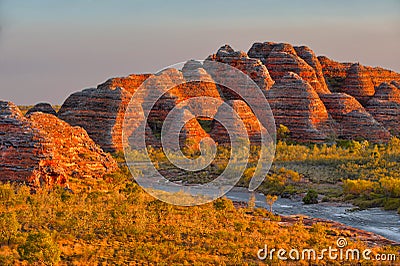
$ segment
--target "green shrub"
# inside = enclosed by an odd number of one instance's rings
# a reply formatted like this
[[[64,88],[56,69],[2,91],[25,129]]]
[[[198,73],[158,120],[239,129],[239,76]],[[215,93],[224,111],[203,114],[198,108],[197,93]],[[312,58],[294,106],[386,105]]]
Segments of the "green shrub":
[[[385,203],[384,205],[384,209],[387,210],[398,210],[396,209],[400,208],[400,198],[389,198]]]
[[[226,204],[225,200],[224,200],[221,198],[218,199],[213,202],[214,209],[218,210],[222,210],[226,208]]]
[[[284,125],[280,124],[278,128],[277,129],[277,139],[280,140],[285,140],[290,137],[290,132],[289,128]]]
[[[317,192],[313,190],[309,190],[306,195],[302,200],[305,204],[317,204],[318,202],[318,194]]]
[[[45,232],[31,232],[28,236],[24,244],[20,245],[18,248],[18,252],[22,260],[26,260],[29,263],[42,263],[46,265],[53,265],[60,261],[60,257],[61,253],[59,248],[57,244],[53,240],[49,234]]]
[[[16,258],[12,255],[4,255],[0,254],[0,265],[7,266],[11,266],[16,264],[14,262]]]
[[[385,206],[384,205],[385,198],[370,199],[360,198],[358,198],[353,201],[354,204],[362,209],[373,208]]]
[[[1,244],[7,242],[8,246],[9,245],[12,238],[16,236],[17,233],[21,226],[20,225],[14,212],[11,212],[7,213],[0,213],[0,247],[2,245]]]
[[[4,202],[12,200],[14,193],[13,186],[12,188],[11,184],[7,183],[0,186],[0,201]]]

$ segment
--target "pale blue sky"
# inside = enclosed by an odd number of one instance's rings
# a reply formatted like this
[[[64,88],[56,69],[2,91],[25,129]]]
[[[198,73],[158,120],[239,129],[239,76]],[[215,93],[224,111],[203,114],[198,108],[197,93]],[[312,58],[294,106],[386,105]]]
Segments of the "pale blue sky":
[[[59,105],[72,92],[94,86],[112,76],[122,76],[138,72],[154,72],[166,66],[190,59],[203,59],[226,43],[231,44],[233,48],[247,51],[253,42],[260,41],[289,42],[295,44],[306,44],[318,54],[325,55],[339,61],[358,61],[363,64],[386,67],[400,72],[400,0],[374,1],[370,0],[348,1],[341,0],[331,1],[271,1],[217,0],[187,1],[101,0],[71,0],[67,1],[47,0],[0,0],[0,21],[2,29],[0,36],[0,99],[13,101],[18,104],[33,104],[44,100]]]

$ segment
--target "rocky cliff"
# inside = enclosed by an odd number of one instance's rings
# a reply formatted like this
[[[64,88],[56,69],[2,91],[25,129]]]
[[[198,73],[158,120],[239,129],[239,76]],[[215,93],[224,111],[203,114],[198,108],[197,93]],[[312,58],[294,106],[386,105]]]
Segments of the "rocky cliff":
[[[343,92],[348,93],[357,98],[356,96],[363,98],[363,97],[367,98],[373,95],[372,91],[382,83],[400,82],[400,74],[390,70],[384,69],[380,67],[372,67],[360,65],[359,63],[340,63],[330,59],[325,56],[319,56],[318,59],[321,65],[324,77],[328,86],[332,92]]]
[[[204,96],[227,102],[243,99],[224,86],[214,83],[218,78],[218,71],[210,71],[208,62],[213,61],[230,65],[247,74],[261,89],[270,102],[277,126],[281,124],[286,125],[291,131],[292,140],[308,142],[323,142],[336,136],[348,139],[366,139],[378,142],[386,141],[393,135],[399,135],[399,109],[396,97],[400,80],[400,74],[383,68],[364,66],[358,63],[340,63],[323,56],[318,57],[308,46],[293,46],[286,43],[260,42],[252,45],[248,52],[236,51],[228,45],[222,46],[216,53],[209,56],[203,63],[191,60],[186,63],[181,70],[168,69],[160,73],[131,75],[127,77],[110,79],[96,88],[84,90],[71,95],[64,103],[57,116],[73,125],[79,125],[86,129],[90,137],[106,151],[117,151],[123,149],[122,130],[122,123],[127,104],[142,83],[149,88],[162,89],[166,87],[172,88],[159,99],[151,110],[148,121],[144,121],[143,110],[138,110],[132,132],[141,124],[145,123],[147,137],[154,146],[160,145],[154,135],[158,136],[164,120],[169,112],[178,105],[186,104],[185,108],[195,116],[202,112],[210,116],[217,115],[219,106],[199,101],[194,103],[187,100],[195,97]],[[223,130],[215,123],[211,123],[217,128],[210,128],[210,134],[216,137],[215,141],[222,143],[227,139],[220,134]],[[151,95],[142,94],[136,99],[145,107],[148,102],[152,102]],[[248,110],[240,109],[250,117]],[[198,136],[205,136],[202,131]],[[129,138],[134,141],[134,134]],[[182,134],[189,137],[193,134]]]
[[[228,45],[224,45],[218,50],[216,54],[210,55],[206,60],[213,60],[222,63],[227,64],[240,70],[246,74],[258,85],[261,90],[266,91],[270,89],[274,83],[271,77],[267,68],[262,64],[260,60],[254,58],[250,58],[245,52],[241,51],[235,51]],[[225,91],[225,96],[231,100],[236,97],[229,96],[229,92]]]
[[[380,86],[376,88],[376,91],[374,95],[368,102],[366,106],[367,111],[390,132],[395,135],[400,135],[400,91],[395,85],[384,82]]]
[[[353,97],[344,93],[333,93],[331,94],[320,96],[329,113],[336,122],[334,128],[337,137],[343,139],[363,139],[374,142],[384,142],[389,140],[391,136],[387,129],[384,128],[381,124],[376,121],[372,115],[368,113],[362,105]]]
[[[0,106],[0,148],[1,161],[0,166],[1,175],[0,181],[12,181],[28,183],[34,187],[58,184],[62,185],[67,183],[69,177],[84,178],[99,178],[106,174],[115,170],[117,165],[110,155],[103,152],[93,140],[91,140],[85,130],[79,127],[73,127],[53,115],[39,112],[35,112],[24,117],[18,108],[13,103],[1,101]]]
[[[255,43],[250,49],[248,53],[250,57],[257,58],[263,62],[269,71],[273,79],[277,81],[285,76],[289,72],[295,73],[310,84],[319,94],[324,94],[329,93],[329,91],[323,77],[322,70],[318,60],[312,50],[305,46],[295,47],[286,43],[279,43],[266,42],[262,43]]]
[[[304,80],[297,74],[289,72],[276,83],[268,93],[267,98],[273,113],[277,125],[281,124],[287,126],[291,132],[291,137],[301,142],[306,141],[319,142],[323,142],[327,140],[333,132],[330,125],[332,121],[330,121],[328,113],[323,103],[317,93],[309,83]]]
[[[242,131],[238,129],[246,130],[247,134],[252,145],[256,145],[261,143],[261,133],[266,134],[266,130],[262,124],[259,121],[250,108],[244,101],[240,100],[232,100],[227,102],[228,104],[237,115],[232,112],[227,112],[221,108],[216,115],[216,117],[221,117],[228,120],[232,121],[232,125],[235,125],[235,129],[231,133],[231,135],[235,135],[239,137]],[[227,133],[226,128],[220,123],[216,121],[213,121],[213,126],[211,131],[210,136],[220,144],[224,144],[228,143],[232,140]],[[240,123],[239,118],[244,125],[238,124]],[[240,127],[245,126],[242,128]]]
[[[118,78],[110,79],[96,88],[87,89],[73,94],[68,97],[61,107],[58,113],[58,117],[63,120],[74,126],[81,126],[87,131],[90,137],[106,151],[115,152],[113,151],[122,150],[123,143],[122,136],[122,130],[124,114],[133,94],[146,78],[150,76],[149,74],[140,74],[138,75],[131,75],[125,78]]]

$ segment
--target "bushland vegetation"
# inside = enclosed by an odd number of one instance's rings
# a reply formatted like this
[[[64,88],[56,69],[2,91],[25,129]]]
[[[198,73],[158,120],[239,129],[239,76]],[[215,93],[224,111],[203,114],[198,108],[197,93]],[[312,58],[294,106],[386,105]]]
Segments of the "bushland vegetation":
[[[277,142],[275,156],[271,168],[264,181],[258,190],[267,195],[277,195],[285,197],[300,195],[306,196],[307,192],[312,191],[325,201],[350,202],[362,208],[377,207],[383,207],[388,210],[397,210],[400,214],[400,138],[394,137],[386,144],[372,144],[365,140],[338,140],[329,144],[300,144],[281,140]],[[150,149],[149,154],[159,171],[174,181],[179,180],[190,183],[203,183],[211,181],[221,174],[227,165],[230,158],[230,147],[219,145],[216,158],[204,171],[192,172],[179,171],[171,164],[161,149]],[[257,161],[259,157],[260,148],[256,146],[250,146],[250,155],[247,166],[238,185],[247,186],[256,169]],[[199,152],[186,150],[186,156],[193,158],[199,156]],[[313,202],[315,203],[315,194]]]
[[[169,205],[152,197],[141,189],[132,178],[121,154],[114,154],[121,166],[118,171],[99,180],[70,178],[70,189],[59,187],[43,188],[32,193],[29,187],[20,184],[0,183],[0,265],[125,265],[134,264],[239,265],[280,264],[277,260],[260,262],[256,252],[266,244],[271,248],[308,248],[321,249],[334,245],[338,235],[348,236],[350,248],[366,248],[367,243],[356,241],[350,233],[334,229],[323,223],[307,226],[300,221],[294,224],[279,223],[280,217],[270,212],[277,195],[290,196],[312,192],[312,200],[316,195],[323,195],[325,201],[350,201],[362,208],[377,207],[400,211],[400,139],[394,138],[387,144],[371,144],[366,141],[337,141],[331,144],[297,144],[279,140],[276,147],[276,154],[271,170],[259,190],[265,193],[270,210],[257,208],[250,202],[247,207],[237,209],[232,201],[222,198],[204,205],[192,207],[181,207]],[[186,182],[205,182],[222,172],[230,155],[229,148],[220,146],[217,152],[217,159],[203,172],[187,174],[180,173],[169,176],[173,180],[182,180]],[[238,185],[247,186],[254,170],[259,153],[259,147],[251,147],[249,163]],[[173,169],[162,150],[150,148],[149,153],[160,172]],[[387,252],[396,253],[395,247],[374,247],[374,252]],[[338,261],[319,261],[318,265],[341,265]],[[189,158],[199,156],[195,151],[186,151]],[[308,265],[309,261],[298,261],[296,265]]]
[[[165,204],[146,193],[122,170],[102,180],[71,180],[72,191],[63,188],[43,189],[32,194],[29,188],[23,185],[11,184],[0,184],[0,265],[132,265],[136,264],[187,265],[252,265],[280,263],[277,259],[260,262],[257,257],[257,251],[266,244],[271,248],[314,248],[318,250],[334,245],[338,236],[343,235],[349,238],[349,247],[364,249],[366,244],[355,240],[349,232],[333,229],[323,223],[306,226],[300,221],[294,224],[279,224],[280,218],[266,210],[253,207],[235,208],[233,202],[224,198],[201,206],[189,207],[181,207]],[[397,252],[394,247],[374,247],[374,252]],[[340,265],[340,262],[326,261],[315,262],[319,264]],[[295,265],[308,265],[308,261],[297,261]]]

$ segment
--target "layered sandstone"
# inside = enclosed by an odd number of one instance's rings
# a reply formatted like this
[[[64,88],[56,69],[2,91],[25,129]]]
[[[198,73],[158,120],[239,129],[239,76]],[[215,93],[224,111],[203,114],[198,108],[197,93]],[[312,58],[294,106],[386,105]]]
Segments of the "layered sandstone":
[[[359,102],[353,97],[344,93],[332,93],[332,94],[320,96],[325,105],[329,113],[336,122],[335,130],[338,138],[347,139],[363,139],[374,142],[384,142],[389,140],[391,136],[389,132],[369,114]]]
[[[178,86],[176,94],[180,97],[178,104],[182,101],[187,100],[191,98],[204,97],[210,97],[210,98],[222,101],[221,94],[217,85],[209,73],[208,74],[201,63],[197,61],[189,60],[191,61],[186,62],[182,69],[182,74],[185,80],[185,84]],[[204,117],[213,117],[216,113],[219,106],[217,105],[211,105],[206,101],[199,99],[188,103],[188,109],[194,114],[198,115],[203,114]]]
[[[346,93],[356,98],[360,103],[364,104],[374,95],[375,91],[375,87],[369,74],[367,70],[360,64],[357,63],[352,65],[347,71],[347,75],[343,83],[343,87],[341,88],[341,92]]]
[[[39,103],[37,104],[27,111],[26,115],[28,115],[35,112],[40,112],[49,114],[56,115],[56,111],[53,108],[49,103]]]
[[[137,88],[147,79],[153,75],[151,74],[133,74],[126,77],[118,77],[109,79],[105,82],[104,83],[99,85],[99,87],[105,87],[113,89],[115,89],[118,87],[123,88],[132,94],[136,92]]]
[[[58,114],[59,117],[72,125],[82,126],[88,133],[104,150],[113,152],[123,150],[125,140],[122,139],[122,129],[126,108],[135,92],[135,100],[149,110],[151,104],[155,103],[150,113],[148,122],[153,130],[159,133],[163,122],[169,112],[178,104],[191,98],[202,96],[220,99],[220,95],[216,85],[211,78],[202,67],[188,61],[182,71],[175,69],[167,69],[155,75],[144,74],[138,75],[131,75],[125,78],[112,78],[94,89],[88,89],[72,94],[63,104]],[[204,112],[204,116],[213,116],[219,106],[211,106],[201,101],[189,103],[189,110],[194,113]],[[135,135],[139,124],[144,122],[143,110],[140,110],[134,119],[128,119],[132,124],[131,133]],[[158,146],[157,141],[151,135],[148,125],[145,126],[149,142],[152,146]],[[141,92],[137,93],[138,86],[144,84]],[[157,93],[163,96],[158,100],[154,98]],[[129,132],[127,137],[131,139]]]
[[[400,81],[394,81],[394,80],[389,83],[394,86],[398,89],[400,89]]]
[[[328,78],[331,78],[336,77],[344,79],[346,78],[348,69],[350,68],[352,64],[350,63],[341,63],[333,60],[325,56],[317,56],[318,59],[322,68],[323,75]]]
[[[227,64],[238,69],[250,77],[258,86],[264,92],[270,89],[274,83],[269,73],[268,69],[264,66],[260,60],[254,58],[250,58],[245,52],[241,51],[236,51],[232,49],[229,45],[224,45],[218,50],[216,54],[211,55],[205,60],[209,60],[216,61],[222,63]],[[225,96],[228,100],[239,99],[241,97],[235,97],[235,95],[229,92],[227,88],[223,88],[223,92]],[[209,71],[213,73],[217,73],[219,72],[213,71]]]
[[[344,83],[349,74],[354,74],[355,70],[360,72],[358,79],[360,79],[359,83],[361,84],[363,80],[368,82],[371,88],[371,82],[374,87],[378,87],[382,82],[391,83],[392,81],[396,82],[400,82],[400,74],[390,70],[384,69],[379,67],[375,67],[363,66],[359,64],[345,63],[340,63],[330,59],[325,56],[319,56],[318,59],[322,67],[322,71],[325,78],[331,91],[338,92],[344,92],[343,88],[346,87]],[[357,74],[356,77],[350,77],[354,80],[357,80]],[[351,90],[346,92],[351,94]],[[371,93],[368,95],[371,96]]]
[[[214,54],[208,57],[203,63],[192,60],[186,62],[181,70],[169,68],[156,74],[139,74],[126,77],[109,79],[95,89],[88,89],[71,95],[65,102],[59,112],[58,116],[72,125],[79,125],[86,129],[90,137],[104,149],[108,151],[121,151],[126,141],[135,142],[145,132],[148,145],[159,146],[159,135],[165,119],[173,108],[183,108],[207,124],[218,113],[221,103],[236,100],[251,99],[253,111],[261,117],[266,117],[268,108],[264,106],[260,95],[255,96],[249,85],[252,79],[262,89],[262,93],[270,102],[277,124],[287,125],[291,131],[293,139],[299,141],[322,142],[335,133],[333,129],[339,124],[344,129],[335,134],[347,138],[362,138],[379,141],[377,135],[386,140],[388,135],[382,125],[397,135],[398,107],[394,95],[393,88],[398,88],[400,81],[400,74],[381,68],[368,67],[357,64],[336,62],[326,57],[317,57],[311,49],[305,46],[294,46],[284,43],[263,42],[253,44],[247,54],[242,51],[235,51],[228,45],[223,46]],[[338,107],[339,113],[344,112],[336,122],[329,118],[327,111],[320,97],[329,105],[329,112],[334,113],[335,103],[339,106],[349,104],[355,109],[347,113]],[[122,135],[122,127],[127,106],[134,94],[137,109],[130,113],[131,118],[127,125],[128,130]],[[356,121],[354,117],[359,117],[364,125],[357,131],[351,132],[350,121]],[[346,93],[354,98],[349,100],[343,96],[326,96],[332,92]],[[228,64],[240,71],[224,72]],[[197,98],[203,96],[216,100],[212,102]],[[238,78],[237,72],[248,74],[243,79]],[[368,138],[368,127],[371,127],[374,133]],[[216,122],[213,134],[221,128]],[[233,92],[229,87],[240,90],[239,94]],[[183,139],[195,138],[192,134],[182,134],[189,136]],[[144,91],[137,92],[142,83]],[[383,82],[391,84],[380,88]],[[364,111],[358,107],[360,103],[364,106]],[[371,119],[367,112],[371,113],[375,120]],[[148,121],[144,119],[149,111]],[[266,129],[269,126],[262,120]],[[248,113],[245,109],[241,113]]]
[[[351,64],[347,63],[340,63],[330,59],[328,57],[324,56],[318,56],[318,61],[319,61],[322,68],[322,72],[324,76],[326,83],[328,87],[331,92],[340,92],[347,74],[347,72]]]
[[[390,70],[384,69],[380,67],[374,67],[364,66],[365,70],[368,72],[375,87],[378,87],[382,82],[391,83],[392,81],[399,82],[400,82],[400,74]]]
[[[58,117],[73,126],[79,126],[84,128],[92,139],[105,151],[114,152],[118,150],[122,150],[122,128],[125,110],[131,99],[132,94],[126,90],[119,87],[115,88],[111,88],[107,86],[100,86],[102,87],[88,89],[72,94],[65,100],[58,113]]]
[[[209,102],[198,97],[208,97],[217,100],[217,102],[222,102],[219,90],[212,78],[205,70],[200,62],[192,61],[188,61],[180,72],[178,69],[167,69],[147,80],[144,85],[147,92],[143,97],[143,104],[146,110],[151,110],[148,119],[150,125],[155,132],[160,132],[164,120],[172,109],[179,104],[187,107],[188,110],[196,116],[213,117],[217,111],[218,105],[214,104],[209,104]],[[156,96],[162,96],[156,101]],[[155,106],[150,106],[153,102]]]
[[[199,145],[202,139],[210,137],[204,130],[201,126],[196,118],[186,107],[180,108],[178,107],[173,115],[174,123],[166,123],[164,129],[171,134],[166,134],[162,137],[165,145],[170,148],[170,144],[174,143],[175,140],[179,139],[179,147],[172,147],[172,149],[181,148],[188,148],[193,151],[199,151],[200,147]],[[170,131],[178,130],[173,135]],[[177,126],[179,128],[173,128]]]
[[[272,42],[267,42],[259,43],[261,42],[257,42],[252,45],[248,52],[248,56],[252,58],[256,58],[260,60],[264,65],[266,64],[266,60],[270,54],[277,44],[278,43]]]
[[[132,104],[128,105],[125,111],[123,119],[125,119],[119,123],[123,123],[123,127],[118,129],[114,134],[120,134],[122,137],[122,142],[121,147],[118,147],[117,151],[122,151],[120,150],[128,147],[128,146],[132,149],[142,149],[147,146],[160,147],[160,141],[156,138],[145,117],[144,111],[140,102],[137,104]],[[136,100],[130,100],[132,101],[136,102]]]
[[[367,102],[366,106],[366,110],[379,122],[394,135],[400,135],[400,90],[395,86],[391,84],[386,83],[382,83],[379,87],[376,88],[376,92],[372,99]]]
[[[260,144],[262,141],[261,134],[266,134],[267,132],[263,125],[259,121],[249,106],[244,101],[240,100],[232,100],[227,102],[232,108],[232,112],[227,112],[221,108],[215,117],[223,117],[229,121],[234,126],[234,130],[230,135],[236,135],[240,137],[242,131],[238,130],[241,129],[241,125],[238,120],[240,119],[244,126],[243,130],[247,131],[248,138],[251,144]],[[214,125],[209,135],[218,143],[223,144],[230,143],[231,140],[225,127],[221,123],[214,121]],[[236,112],[237,116],[233,114]]]
[[[326,108],[313,87],[295,73],[288,73],[276,83],[268,93],[268,99],[277,127],[281,124],[287,126],[291,133],[291,138],[301,142],[323,142],[333,133],[330,127],[331,123]]]
[[[325,79],[322,71],[322,67],[316,55],[315,54],[309,47],[305,46],[295,46],[294,48],[298,56],[302,58],[306,63],[314,69],[316,77],[317,77],[318,83],[312,84],[314,83],[310,83],[316,90],[318,93],[323,94],[330,93],[330,92],[325,81]]]
[[[285,43],[279,43],[266,42],[262,43],[255,43],[250,49],[248,53],[250,57],[256,58],[261,60],[267,68],[273,80],[278,81],[284,77],[288,71],[295,73],[310,84],[315,89],[318,94],[323,94],[330,93],[326,85],[317,59],[314,53],[308,48],[304,46],[294,48],[292,45]],[[299,54],[296,54],[298,50]]]
[[[123,150],[123,145],[122,132],[124,117],[126,109],[133,95],[141,84],[152,75],[149,74],[136,74],[123,78],[112,78],[94,88],[87,89],[73,94],[68,97],[61,107],[58,113],[58,117],[74,126],[81,126],[87,131],[90,137],[106,151],[113,152]],[[139,119],[144,119],[143,115],[136,118]],[[136,129],[132,127],[132,132]],[[130,121],[136,125],[136,122]]]
[[[205,138],[209,137],[209,133],[208,135],[201,126],[196,118],[186,110],[185,109],[182,119],[187,119],[189,116],[190,118],[185,124],[181,130],[179,135],[179,139],[180,147],[184,147],[188,148],[192,150],[199,151],[200,147],[199,145],[201,141]]]
[[[24,117],[18,108],[13,104],[9,102],[0,102],[0,130],[3,134],[0,135],[0,152],[2,159],[0,165],[1,176],[0,181],[7,181],[24,182],[36,187],[44,185],[51,186],[55,184],[63,185],[67,183],[69,177],[84,178],[99,178],[117,169],[117,164],[110,155],[103,152],[90,138],[84,129],[77,127],[73,127],[53,115],[36,112]]]

